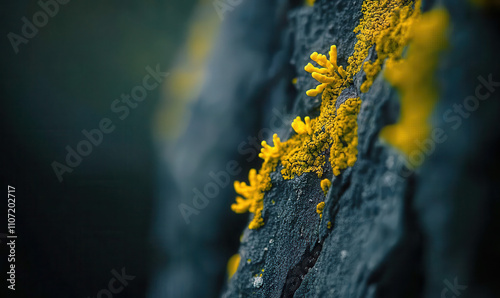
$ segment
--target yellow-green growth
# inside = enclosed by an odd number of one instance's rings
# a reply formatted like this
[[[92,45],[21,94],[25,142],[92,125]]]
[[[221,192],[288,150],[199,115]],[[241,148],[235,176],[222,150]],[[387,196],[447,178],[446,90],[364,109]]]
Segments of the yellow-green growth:
[[[313,6],[315,2],[315,0],[304,0],[305,4],[307,4],[309,6]]]
[[[328,179],[323,179],[320,183],[321,188],[323,191],[325,195],[326,196],[331,185],[331,181]]]
[[[333,139],[333,144],[330,151],[330,161],[332,165],[333,172],[336,176],[340,175],[340,170],[353,166],[357,159],[358,133],[357,116],[360,110],[361,102],[360,98],[350,98],[338,109],[333,131],[331,135]]]
[[[331,229],[332,228],[332,224],[331,221],[328,221],[327,226],[328,229]]]
[[[412,29],[413,38],[408,50],[407,58],[402,60],[388,60],[384,74],[387,80],[399,91],[401,99],[401,113],[399,123],[385,127],[380,133],[383,138],[410,157],[411,166],[418,166],[422,160],[416,161],[411,160],[411,153],[418,150],[417,142],[421,142],[430,135],[431,129],[429,118],[438,99],[438,89],[434,75],[439,59],[439,54],[447,45],[446,35],[449,22],[449,15],[443,8],[424,13]]]
[[[251,169],[249,173],[249,186],[244,182],[235,181],[234,184],[235,191],[241,196],[236,197],[236,202],[231,207],[234,212],[239,213],[252,212],[254,216],[249,226],[250,229],[256,229],[262,226],[264,223],[262,215],[264,192],[270,189],[272,185],[270,177],[271,172],[275,171],[283,146],[278,136],[274,134],[273,139],[274,147],[270,146],[265,141],[261,142],[263,147],[259,156],[265,161],[258,173],[255,169]]]
[[[311,135],[312,134],[312,130],[310,117],[307,116],[304,118],[305,122],[302,121],[300,116],[298,116],[292,123],[291,125],[294,130],[297,134],[307,134]]]
[[[420,0],[415,2],[404,0],[365,0],[363,4],[363,16],[355,30],[358,39],[352,56],[348,58],[348,64],[345,69],[337,64],[337,46],[331,46],[328,58],[324,55],[315,52],[309,57],[321,67],[315,67],[310,63],[304,68],[321,84],[305,93],[309,96],[321,95],[320,115],[313,119],[305,117],[305,123],[298,117],[291,126],[297,134],[282,143],[277,137],[273,138],[275,146],[271,147],[264,142],[260,157],[265,160],[259,172],[252,168],[249,175],[250,185],[235,181],[235,191],[243,197],[237,197],[232,209],[239,213],[248,211],[255,214],[248,228],[260,228],[264,223],[262,217],[264,191],[271,189],[270,173],[275,170],[280,161],[282,166],[281,174],[285,180],[307,173],[314,173],[321,179],[328,156],[334,175],[340,175],[341,170],[354,165],[357,159],[357,118],[361,103],[360,98],[350,98],[337,109],[335,104],[339,95],[352,83],[354,75],[360,71],[364,61],[368,56],[369,49],[377,43],[378,60],[364,64],[367,78],[361,89],[367,91],[378,74],[384,61],[396,61],[401,58],[404,48],[411,38],[411,29],[420,15]]]
[[[375,78],[381,70],[381,66],[388,57],[400,57],[409,39],[407,32],[413,23],[413,19],[417,18],[420,13],[420,0],[415,1],[414,9],[412,1],[402,0],[365,0],[362,7],[363,16],[359,24],[354,30],[357,35],[358,40],[355,46],[353,55],[348,60],[347,72],[352,76],[359,72],[362,65],[366,75],[366,80],[361,87],[361,92],[367,92],[371,86]],[[366,61],[363,66],[363,61],[368,57],[369,49],[375,44],[378,58],[375,62]]]
[[[344,71],[343,66],[337,66],[337,49],[335,45],[332,45],[330,49],[329,56],[329,60],[325,55],[319,54],[315,52],[310,55],[311,60],[315,61],[318,65],[322,66],[319,68],[314,66],[309,62],[304,69],[311,74],[314,79],[321,83],[314,89],[310,89],[305,93],[309,96],[316,96],[322,92],[329,85],[333,83],[337,83],[343,82],[347,80],[347,73]]]
[[[316,207],[316,211],[320,216],[320,218],[322,218],[322,214],[325,206],[325,202],[322,202],[318,203]]]
[[[241,258],[239,254],[235,254],[228,260],[227,267],[227,271],[228,277],[230,280],[237,270],[238,269]]]
[[[285,152],[280,159],[283,167],[281,172],[284,179],[291,179],[304,173],[316,173],[318,177],[322,177],[325,163],[327,159],[327,152],[332,146],[334,142],[332,136],[336,121],[336,112],[335,104],[337,98],[344,89],[348,87],[350,81],[346,79],[347,76],[342,67],[337,66],[337,46],[331,46],[329,54],[330,57],[328,61],[326,56],[316,53],[311,54],[311,58],[324,68],[318,68],[309,63],[305,68],[316,79],[321,83],[317,88],[308,91],[308,95],[316,95],[322,92],[322,100],[320,108],[320,115],[309,122],[306,120],[306,126],[310,126],[312,133],[305,133],[302,123],[299,118],[291,125],[298,134],[286,142],[293,149]]]

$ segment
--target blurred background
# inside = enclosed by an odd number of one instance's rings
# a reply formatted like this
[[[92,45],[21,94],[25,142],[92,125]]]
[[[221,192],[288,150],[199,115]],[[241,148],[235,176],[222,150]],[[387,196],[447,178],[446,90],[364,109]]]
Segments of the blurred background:
[[[20,1],[4,3],[1,10],[2,36],[1,42],[2,146],[2,183],[16,187],[17,201],[16,294],[21,297],[96,297],[114,276],[112,269],[135,277],[120,295],[124,297],[161,297],[152,290],[151,278],[170,261],[165,252],[165,226],[159,226],[158,218],[165,212],[163,201],[172,182],[161,167],[168,156],[168,147],[186,125],[186,111],[189,104],[199,93],[206,61],[221,21],[211,1],[153,1],[67,1],[42,1],[53,14],[46,22],[41,16],[34,34],[29,26],[24,29],[23,16],[33,23],[33,17],[44,8],[36,1]],[[80,142],[87,139],[82,132],[96,129],[103,118],[111,119],[114,131],[103,135],[102,141],[70,171],[63,173],[60,180],[53,167],[54,161],[66,166],[67,146],[75,150]],[[157,87],[147,91],[146,98],[127,107],[121,96],[129,94],[134,87],[142,85],[149,68],[169,73],[166,79],[162,78]],[[1,271],[7,270],[5,238],[1,237]],[[214,290],[221,287],[223,276],[217,276]],[[0,233],[5,236],[7,226],[2,223]],[[6,281],[2,276],[2,292],[6,291]],[[2,203],[1,212],[6,213],[7,205]],[[113,110],[112,102],[120,100]],[[33,37],[24,39],[24,32]],[[155,78],[150,79],[149,84],[155,84]]]

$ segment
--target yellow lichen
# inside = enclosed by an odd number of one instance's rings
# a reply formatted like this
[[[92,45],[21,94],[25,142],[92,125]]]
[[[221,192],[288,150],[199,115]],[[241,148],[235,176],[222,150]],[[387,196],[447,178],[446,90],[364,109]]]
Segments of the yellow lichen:
[[[228,260],[227,267],[227,271],[228,277],[230,280],[237,270],[238,269],[241,258],[239,254],[235,254]]]
[[[340,175],[340,170],[353,166],[357,159],[357,154],[358,136],[357,131],[358,127],[357,122],[357,116],[360,110],[361,100],[358,98],[350,98],[338,109],[333,131],[331,135],[333,139],[333,144],[330,151],[330,162],[331,162],[334,175]]]
[[[358,40],[355,45],[353,54],[348,60],[349,64],[346,69],[350,78],[360,71],[362,66],[366,74],[366,79],[360,88],[362,92],[367,92],[372,84],[374,79],[381,70],[381,66],[387,58],[400,56],[409,39],[407,32],[412,25],[414,19],[418,17],[420,13],[420,0],[415,1],[414,7],[412,1],[402,0],[365,0],[362,7],[363,16],[360,21],[359,25],[354,29]],[[368,56],[370,49],[376,44],[377,57],[376,61],[363,63]]]
[[[381,136],[391,144],[410,157],[410,166],[418,166],[423,160],[411,160],[411,153],[419,150],[418,143],[423,141],[430,135],[431,126],[428,121],[438,97],[438,90],[434,76],[438,64],[439,54],[447,45],[446,32],[449,22],[449,15],[445,9],[437,9],[424,14],[413,28],[412,33],[413,37],[407,53],[407,58],[402,60],[388,60],[384,74],[387,80],[399,91],[401,99],[401,109],[399,122],[393,125],[387,126],[381,131]]]
[[[365,63],[364,68],[367,78],[360,90],[364,92],[368,91],[374,79],[380,72],[385,61],[400,61],[404,49],[412,37],[410,29],[414,26],[420,15],[420,0],[415,2],[404,0],[365,0],[363,4],[363,16],[355,30],[358,39],[352,56],[348,58],[348,64],[345,69],[337,64],[337,46],[331,46],[328,58],[324,55],[315,52],[309,57],[321,67],[316,67],[309,63],[304,69],[321,84],[305,93],[309,96],[321,95],[320,115],[313,119],[305,117],[305,123],[298,116],[291,126],[297,134],[282,143],[277,136],[273,137],[274,147],[269,146],[265,141],[260,156],[264,161],[258,173],[253,168],[249,175],[250,185],[235,181],[235,191],[245,198],[237,197],[231,209],[240,213],[248,211],[255,214],[248,228],[253,229],[261,227],[264,223],[262,217],[264,192],[272,187],[270,176],[280,162],[282,167],[281,174],[285,180],[307,173],[315,173],[320,179],[325,169],[325,163],[329,160],[335,176],[340,175],[342,170],[356,163],[358,139],[357,130],[357,116],[360,110],[361,100],[357,98],[349,98],[336,109],[337,98],[353,81],[354,76],[360,71],[371,47],[375,45],[378,57],[376,61]]]
[[[331,229],[332,228],[332,224],[331,221],[328,221],[327,226],[328,229]]]
[[[348,86],[348,82],[338,75],[335,81],[329,84],[323,89],[321,106],[320,107],[320,114],[317,118],[311,119],[309,124],[313,133],[309,134],[302,133],[294,136],[286,142],[288,147],[293,149],[283,153],[280,160],[282,164],[283,168],[281,172],[284,179],[291,179],[304,173],[316,173],[318,177],[322,177],[324,170],[324,166],[327,159],[327,151],[330,150],[334,142],[332,136],[336,121],[336,110],[335,105],[338,95]],[[330,56],[336,59],[336,47],[331,47]],[[309,64],[309,69],[314,75],[313,66]],[[325,64],[318,58],[319,54],[314,55],[321,64]],[[294,130],[298,125],[292,123]],[[325,72],[325,70],[318,69],[316,71]],[[323,56],[324,60],[327,57]],[[300,130],[297,132],[304,132]]]
[[[318,68],[309,63],[305,66],[304,70],[310,73],[314,79],[321,83],[314,89],[310,89],[305,93],[309,96],[316,96],[322,92],[325,88],[331,84],[339,84],[343,85],[348,81],[347,79],[348,75],[343,68],[343,66],[337,66],[337,49],[335,45],[332,45],[330,49],[329,56],[329,60],[325,55],[319,54],[315,52],[310,55],[310,58],[323,68]]]
[[[274,133],[273,138],[274,147],[270,147],[265,141],[261,142],[263,147],[259,156],[264,162],[258,174],[255,169],[251,169],[249,173],[249,186],[244,182],[235,181],[234,184],[235,191],[241,196],[236,197],[236,202],[230,206],[232,210],[237,213],[242,213],[249,212],[255,214],[249,226],[250,229],[256,229],[262,226],[264,223],[262,216],[264,192],[270,189],[271,187],[270,173],[274,171],[277,165],[280,153],[283,149],[283,146],[278,136]]]
[[[263,220],[261,215],[262,207],[262,202],[264,195],[262,188],[264,177],[257,173],[255,169],[251,169],[249,175],[249,181],[250,185],[248,185],[244,182],[235,181],[234,184],[235,191],[243,197],[238,196],[235,203],[231,206],[232,210],[237,213],[241,213],[250,212],[254,214],[254,218],[250,224],[250,226],[255,228],[259,227],[263,224]]]
[[[304,0],[305,4],[310,5],[308,6],[313,6],[315,2],[315,0]]]
[[[262,141],[262,146],[261,153],[259,153],[259,157],[265,160],[265,162],[266,162],[273,158],[278,158],[280,155],[280,151],[282,147],[282,143],[276,133],[275,135],[274,133],[273,138],[274,147],[269,146],[266,141]]]
[[[321,188],[323,191],[326,196],[331,185],[331,181],[328,179],[323,179],[320,183]]]
[[[291,125],[294,130],[297,134],[312,134],[312,129],[311,124],[310,117],[306,116],[305,119],[304,117],[305,123],[302,121],[300,116],[298,116],[292,123]]]
[[[318,203],[316,207],[316,211],[320,216],[320,218],[322,218],[322,214],[325,206],[325,202],[322,202]]]

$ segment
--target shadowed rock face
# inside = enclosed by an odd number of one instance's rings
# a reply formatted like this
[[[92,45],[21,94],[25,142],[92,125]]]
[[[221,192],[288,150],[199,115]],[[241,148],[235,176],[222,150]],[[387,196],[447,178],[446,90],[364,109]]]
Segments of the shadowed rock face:
[[[361,97],[362,104],[358,119],[359,150],[357,163],[334,178],[331,168],[327,168],[323,177],[333,180],[326,198],[320,187],[320,179],[314,174],[304,174],[291,180],[284,180],[280,174],[281,166],[271,176],[273,187],[265,194],[263,217],[266,225],[256,230],[245,229],[239,249],[241,260],[238,270],[224,287],[223,297],[453,297],[494,297],[499,294],[498,275],[491,266],[498,259],[499,243],[495,236],[499,223],[499,194],[494,182],[498,179],[498,119],[500,86],[492,83],[480,90],[492,94],[480,103],[480,107],[459,121],[443,117],[454,104],[463,104],[466,97],[475,95],[476,89],[491,73],[493,82],[500,81],[499,63],[495,56],[499,51],[497,11],[474,8],[467,3],[443,2],[451,16],[450,49],[443,54],[437,75],[441,89],[440,98],[431,119],[434,126],[444,129],[447,138],[445,142],[425,151],[427,161],[414,172],[408,171],[399,153],[377,137],[383,126],[397,121],[399,113],[399,95],[380,74],[368,93],[359,93],[364,76],[363,71],[355,76],[353,86],[343,91],[336,102],[339,106],[348,98]],[[224,20],[219,46],[213,55],[212,76],[193,111],[191,124],[175,150],[187,156],[172,163],[179,187],[176,191],[189,199],[191,187],[203,187],[208,173],[222,168],[229,159],[237,160],[244,170],[235,179],[244,180],[249,168],[255,166],[255,159],[248,163],[248,156],[238,151],[238,146],[248,135],[257,136],[260,128],[269,128],[274,109],[285,112],[287,119],[305,115],[316,116],[319,98],[308,98],[304,92],[316,84],[303,69],[311,52],[327,53],[331,44],[338,44],[338,65],[346,65],[357,38],[353,31],[360,20],[362,0],[350,1],[319,1],[312,7],[291,4],[284,1],[245,1]],[[190,251],[181,251],[174,245],[169,253],[185,269],[181,279],[175,270],[165,275],[169,285],[177,281],[176,294],[184,296],[213,295],[224,281],[224,267],[221,262],[235,252],[241,216],[227,215],[235,194],[229,185],[187,226],[182,218],[174,201],[169,209],[171,230],[178,234],[170,240]],[[285,141],[292,133],[291,126],[284,124],[274,130]],[[322,219],[316,212],[316,205],[324,200],[325,204]],[[433,8],[433,1],[426,1],[423,9]],[[296,86],[289,83],[293,77],[299,78]],[[373,60],[376,54],[372,48],[368,59]],[[208,128],[211,134],[200,135]],[[219,72],[222,64],[227,72]]]

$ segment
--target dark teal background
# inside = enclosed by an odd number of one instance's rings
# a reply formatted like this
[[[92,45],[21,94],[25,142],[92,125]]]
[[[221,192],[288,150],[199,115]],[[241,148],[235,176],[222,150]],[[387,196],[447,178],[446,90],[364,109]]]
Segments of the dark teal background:
[[[16,295],[8,291],[8,297],[95,297],[99,290],[106,288],[112,276],[111,270],[125,267],[127,274],[137,276],[124,290],[120,297],[144,297],[152,267],[154,251],[150,239],[150,229],[154,191],[156,184],[155,154],[151,137],[152,116],[160,97],[160,87],[149,93],[147,98],[122,121],[110,110],[111,102],[141,83],[148,65],[154,68],[158,63],[163,71],[168,71],[179,45],[182,41],[194,1],[72,1],[59,7],[60,11],[26,44],[20,44],[18,55],[14,53],[6,34],[10,32],[21,34],[22,16],[30,19],[40,8],[35,1],[21,1],[3,2],[1,9],[1,53],[1,145],[2,188],[7,192],[7,185],[16,186],[17,245],[16,250]],[[116,126],[115,132],[104,136],[103,142],[70,173],[65,173],[63,183],[59,182],[51,167],[53,160],[64,163],[67,145],[74,147],[83,139],[81,129],[95,129],[103,117],[111,118]],[[0,260],[1,272],[7,271],[5,243],[2,238]],[[6,273],[0,275],[1,293],[6,290]],[[0,233],[6,233],[7,222],[1,215]],[[7,203],[0,204],[0,212],[5,215]]]

